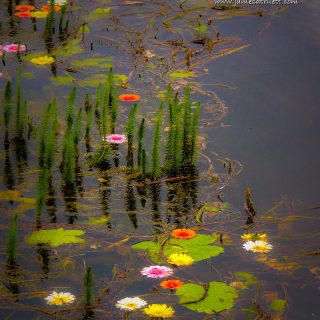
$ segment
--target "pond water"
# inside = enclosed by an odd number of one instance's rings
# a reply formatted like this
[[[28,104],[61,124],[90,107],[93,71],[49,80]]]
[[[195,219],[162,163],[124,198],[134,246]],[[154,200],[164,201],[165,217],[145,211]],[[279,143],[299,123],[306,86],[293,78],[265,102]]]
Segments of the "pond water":
[[[318,132],[320,67],[319,63],[320,9],[316,0],[288,6],[218,6],[212,1],[106,1],[74,1],[58,5],[54,14],[45,12],[44,1],[15,2],[4,0],[0,2],[1,87],[1,154],[0,206],[2,219],[0,306],[1,319],[238,319],[320,319],[319,297],[320,281],[319,252],[319,169]],[[171,271],[162,277],[145,269],[155,265],[167,266]],[[75,299],[63,300],[46,298],[53,292],[71,292]],[[114,133],[127,135],[123,144],[108,143]],[[179,280],[171,291],[166,280]],[[120,301],[127,297],[140,297],[146,304],[140,300]],[[262,241],[259,247],[250,247],[250,241]]]

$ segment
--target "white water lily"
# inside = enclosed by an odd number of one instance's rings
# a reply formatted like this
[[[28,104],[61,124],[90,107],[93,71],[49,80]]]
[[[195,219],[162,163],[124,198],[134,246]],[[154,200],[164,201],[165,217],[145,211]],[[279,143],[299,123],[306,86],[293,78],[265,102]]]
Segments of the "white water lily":
[[[267,242],[266,241],[258,240],[256,241],[248,241],[243,244],[243,248],[247,250],[248,251],[263,253],[269,252],[272,248],[273,246]]]
[[[54,291],[49,295],[48,295],[45,299],[49,305],[55,305],[60,306],[73,303],[75,300],[76,299],[74,295],[68,292],[58,292]]]
[[[144,300],[138,297],[127,297],[117,301],[116,306],[117,307],[123,310],[132,311],[141,308],[147,304],[148,303]]]

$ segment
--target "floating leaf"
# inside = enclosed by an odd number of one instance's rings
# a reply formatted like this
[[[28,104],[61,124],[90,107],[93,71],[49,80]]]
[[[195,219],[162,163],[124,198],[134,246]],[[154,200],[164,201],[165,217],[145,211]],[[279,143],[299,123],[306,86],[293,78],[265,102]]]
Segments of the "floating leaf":
[[[50,80],[56,85],[72,85],[75,80],[75,78],[68,74],[64,76],[50,77]]]
[[[94,67],[107,68],[111,68],[112,66],[112,58],[87,58],[89,59],[85,59],[73,61],[72,60],[71,65],[78,67],[89,67],[93,66]]]
[[[177,296],[180,298],[179,303],[183,305],[187,308],[199,312],[203,312],[209,314],[219,312],[230,309],[234,306],[235,300],[238,296],[237,292],[235,289],[223,282],[210,282],[207,288],[196,284],[186,284],[177,289],[176,292]]]
[[[154,262],[159,263],[163,261],[161,255],[166,257],[173,253],[183,252],[189,254],[195,261],[199,261],[211,258],[220,254],[225,250],[219,246],[210,245],[217,240],[219,236],[215,234],[212,235],[198,235],[193,238],[188,240],[171,238],[165,244],[162,249],[158,243],[150,241],[146,241],[142,242],[132,245],[135,249],[147,251],[150,257]]]
[[[110,9],[112,8],[98,8],[94,10],[87,16],[87,19],[99,19],[103,18],[110,13]]]
[[[236,271],[235,276],[237,279],[237,280],[241,281],[243,285],[243,289],[247,289],[249,285],[256,285],[257,283],[257,278],[253,275],[249,273],[243,272],[237,272]]]
[[[91,87],[97,87],[101,84],[105,83],[107,81],[108,77],[108,75],[104,74],[96,74],[92,76],[78,81],[79,85]],[[129,78],[125,75],[121,74],[114,74],[113,77],[114,81],[116,84],[120,84],[127,81],[128,79]]]
[[[69,42],[53,51],[53,54],[57,56],[67,57],[75,55],[81,53],[85,51],[84,48],[81,47],[81,43],[80,40],[76,39]]]
[[[285,301],[287,300],[280,299],[277,299],[273,300],[270,306],[271,310],[278,313],[282,314],[284,311],[286,307],[287,302]]]
[[[35,231],[30,235],[26,237],[26,242],[29,244],[40,244],[47,243],[51,245],[52,247],[56,247],[64,244],[75,243],[82,243],[86,241],[79,237],[85,233],[84,231],[80,230],[66,230],[62,228],[57,228],[59,229],[43,230]]]
[[[199,26],[194,28],[194,30],[199,31],[197,32],[202,32],[206,31],[208,27],[206,26],[208,25],[201,25]]]
[[[23,60],[29,61],[33,59],[34,58],[36,58],[47,55],[49,53],[41,52],[34,52],[36,53],[28,54],[22,57]]]
[[[110,217],[94,218],[90,217],[86,223],[94,225],[105,225],[108,221],[109,223]]]
[[[193,77],[195,76],[194,72],[191,72],[187,70],[180,69],[178,70],[177,70],[169,74],[169,77],[174,78],[184,78]]]
[[[0,194],[0,200],[14,201],[18,201],[18,200],[20,197],[20,192],[18,191],[12,190],[8,190],[6,191],[1,191]]]

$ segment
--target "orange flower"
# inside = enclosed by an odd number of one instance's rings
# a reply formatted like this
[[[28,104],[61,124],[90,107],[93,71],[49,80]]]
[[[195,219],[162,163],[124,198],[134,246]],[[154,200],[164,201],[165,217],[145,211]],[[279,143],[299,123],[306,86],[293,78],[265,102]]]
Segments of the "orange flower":
[[[161,287],[168,289],[175,289],[182,286],[185,283],[179,280],[165,280],[167,281],[162,281],[160,284]]]
[[[132,102],[140,100],[141,97],[139,95],[135,94],[123,94],[119,96],[119,100],[124,101]]]
[[[30,11],[23,11],[19,12],[16,12],[14,15],[20,18],[28,18],[32,17],[32,12]]]
[[[196,232],[194,230],[190,229],[176,229],[172,231],[171,236],[175,238],[182,239],[190,239],[196,236]]]
[[[36,8],[32,5],[24,4],[20,5],[16,5],[15,7],[15,10],[23,12],[31,11],[35,9]]]
[[[48,5],[42,5],[41,7],[41,11],[45,12],[49,12],[50,10],[50,6]],[[61,6],[59,5],[54,5],[54,10],[55,12],[59,12],[61,10]]]

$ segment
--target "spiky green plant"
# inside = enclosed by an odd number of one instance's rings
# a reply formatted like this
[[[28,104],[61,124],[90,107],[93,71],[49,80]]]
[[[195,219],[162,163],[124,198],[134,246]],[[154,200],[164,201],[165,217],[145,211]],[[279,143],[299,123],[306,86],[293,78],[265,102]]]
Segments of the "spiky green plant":
[[[82,120],[82,108],[79,108],[78,111],[74,128],[74,141],[77,146],[81,138]]]
[[[92,304],[92,299],[93,281],[93,272],[91,267],[89,266],[88,265],[84,278],[84,287],[85,305],[87,306],[91,306]]]
[[[39,220],[42,214],[42,210],[45,203],[46,198],[48,190],[49,170],[44,166],[40,172],[38,181],[37,194],[35,209],[36,217],[36,221],[40,221]]]
[[[63,4],[65,5],[61,6],[59,21],[59,31],[60,35],[64,33],[66,33],[67,29],[67,25],[63,26],[64,20],[65,15],[67,11],[67,4]]]
[[[23,138],[23,137],[27,122],[27,101],[23,102],[22,97],[22,75],[21,70],[19,70],[18,75],[17,86],[16,107],[16,136],[19,138]]]
[[[92,105],[91,105],[89,96],[90,95],[86,94],[85,99],[85,105],[86,123],[86,135],[89,135],[91,131],[92,127],[93,115]]]
[[[73,126],[74,122],[74,107],[76,96],[76,89],[77,88],[73,87],[69,95],[67,104],[66,109],[66,118],[67,128],[71,128]]]
[[[73,184],[75,179],[76,155],[76,149],[74,139],[74,134],[72,128],[67,128],[64,138],[63,144],[62,165],[62,170],[63,178],[64,182],[66,185]]]
[[[115,133],[116,125],[118,114],[119,101],[118,100],[118,88],[116,87],[112,89],[112,99],[110,108],[111,124],[111,133]]]
[[[12,263],[15,261],[16,257],[18,241],[18,217],[16,216],[15,215],[11,222],[9,228],[7,240],[7,246],[6,250],[7,258],[8,263]]]
[[[134,140],[134,135],[136,119],[137,109],[137,104],[134,104],[130,111],[127,122],[125,130],[127,137],[128,141],[128,145],[131,145],[132,147]]]
[[[145,172],[145,157],[144,159],[145,152],[144,145],[145,127],[145,119],[144,117],[141,121],[138,131],[138,165],[140,169],[144,174]]]
[[[54,29],[55,19],[54,0],[50,0],[50,9],[46,19],[45,28],[43,36],[48,39],[51,38],[52,34],[55,30]]]
[[[156,179],[156,178],[160,177],[161,173],[160,153],[161,143],[161,130],[163,119],[163,103],[161,103],[157,113],[156,122],[153,134],[152,151],[152,160],[151,175],[152,179]]]
[[[11,111],[11,106],[12,94],[11,83],[9,80],[6,85],[4,97],[4,112],[3,117],[4,115],[4,121],[5,129],[8,130],[10,121]]]

